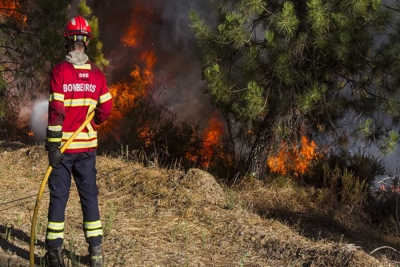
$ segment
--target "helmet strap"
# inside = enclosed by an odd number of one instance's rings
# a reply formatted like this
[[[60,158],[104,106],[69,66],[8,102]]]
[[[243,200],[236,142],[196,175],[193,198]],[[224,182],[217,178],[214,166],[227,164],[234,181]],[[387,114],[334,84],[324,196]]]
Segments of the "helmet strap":
[[[82,43],[84,47],[84,50],[86,53],[87,49],[87,44],[90,39],[85,36],[79,36],[78,39],[76,35],[73,36],[70,36],[65,38],[65,48],[67,49],[67,53],[76,49],[77,42],[78,43]]]

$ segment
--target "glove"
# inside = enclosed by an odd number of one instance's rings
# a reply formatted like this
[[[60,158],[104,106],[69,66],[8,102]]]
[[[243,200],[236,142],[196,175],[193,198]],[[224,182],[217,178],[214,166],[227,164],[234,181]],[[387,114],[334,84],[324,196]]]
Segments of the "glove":
[[[61,143],[62,136],[62,132],[60,131],[55,131],[48,129],[47,128],[46,135],[46,141],[45,148],[48,153],[49,165],[53,167],[54,168],[58,167],[59,163],[63,160],[64,155],[60,151],[59,147]]]
[[[63,160],[64,156],[61,152],[59,148],[52,148],[52,149],[48,151],[48,153],[49,165],[54,168],[57,168],[61,161]]]

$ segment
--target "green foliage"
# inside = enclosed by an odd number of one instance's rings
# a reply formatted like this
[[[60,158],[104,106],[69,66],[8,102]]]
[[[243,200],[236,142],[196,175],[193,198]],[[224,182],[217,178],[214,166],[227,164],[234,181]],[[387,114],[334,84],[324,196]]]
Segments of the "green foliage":
[[[393,1],[391,9],[381,8],[379,0],[326,1],[320,0],[298,1],[272,1],[240,0],[236,1],[214,0],[217,12],[216,23],[208,25],[194,10],[189,15],[192,29],[198,43],[203,63],[203,75],[207,82],[207,91],[212,97],[214,105],[226,118],[227,127],[235,130],[230,132],[230,141],[226,145],[234,149],[246,143],[248,149],[241,149],[241,157],[247,158],[247,166],[251,166],[255,157],[267,159],[270,152],[280,147],[283,136],[289,144],[295,145],[303,134],[331,140],[336,145],[343,146],[346,150],[352,143],[367,147],[373,144],[384,153],[393,151],[398,142],[398,136],[394,133],[400,130],[400,106],[398,101],[400,95],[398,74],[400,70],[399,35],[395,33],[400,29],[400,19],[395,12],[399,4]],[[246,128],[255,132],[250,141],[242,134]],[[355,128],[346,126],[348,121],[363,122]]]
[[[373,122],[371,118],[367,118],[363,124],[361,125],[360,130],[360,134],[364,137],[370,137],[372,135],[372,131],[371,127],[373,123]]]
[[[359,178],[346,168],[343,170],[339,167],[330,168],[326,163],[323,168],[324,169],[323,176],[323,186],[318,197],[320,202],[328,212],[332,211],[337,212],[340,210],[349,212],[350,213],[347,215],[359,213],[361,215],[364,211],[367,204],[367,200],[369,195],[368,184],[365,180]]]
[[[62,32],[67,18],[67,12],[69,1],[63,0],[40,0],[38,1],[19,1],[14,9],[9,9],[1,14],[0,27],[0,54],[1,59],[0,74],[2,78],[0,93],[0,107],[1,118],[0,122],[1,134],[1,138],[13,139],[19,136],[20,138],[27,134],[27,129],[23,129],[20,125],[25,125],[18,116],[21,103],[31,103],[31,100],[40,95],[47,93],[49,76],[51,68],[55,63],[62,59],[64,55],[63,42]]]
[[[398,223],[399,223],[398,214],[400,213],[399,198],[399,173],[392,177],[386,177],[392,181],[392,186],[377,188],[373,191],[369,199],[368,206],[368,211],[373,223],[383,232],[389,233],[393,233],[399,234]]]
[[[67,13],[70,7],[70,0],[40,0],[38,1],[19,1],[14,10],[10,10],[6,13],[2,13],[0,23],[0,48],[1,60],[0,73],[2,77],[7,77],[6,81],[2,78],[0,82],[0,126],[3,131],[7,133],[8,137],[15,136],[14,132],[21,132],[16,123],[21,102],[30,101],[38,96],[47,95],[49,76],[52,67],[63,59],[65,55],[63,32],[65,24],[68,20]],[[102,53],[102,44],[99,40],[98,20],[95,16],[89,20],[94,36],[89,47],[89,57],[101,68],[108,64]],[[78,6],[79,12],[87,17],[93,13],[83,0]]]
[[[212,95],[214,96],[217,103],[222,102],[228,102],[230,95],[230,89],[229,87],[224,80],[224,77],[218,64],[214,64],[208,68],[204,71],[204,76],[208,79],[209,83],[207,87]]]
[[[363,180],[367,181],[368,184],[370,184],[374,177],[381,174],[385,172],[384,162],[380,158],[373,154],[369,155],[361,152],[355,153],[353,154],[345,150],[343,150],[336,154],[332,154],[327,160],[328,164],[331,169],[338,167],[342,170],[346,169],[353,173],[355,177],[358,177]]]
[[[79,14],[87,19],[91,28],[93,37],[90,41],[87,53],[92,62],[97,65],[100,69],[104,69],[109,63],[104,57],[104,55],[102,52],[103,44],[100,40],[100,35],[98,19],[96,16],[92,16],[92,10],[86,4],[86,0],[81,0],[77,7]]]
[[[386,154],[391,154],[395,153],[396,149],[397,149],[397,145],[399,142],[400,137],[398,132],[394,131],[390,131],[388,136],[386,136],[384,140],[382,146],[381,144],[380,149]]]
[[[236,5],[235,9],[236,9],[240,10],[244,12],[246,16],[256,14],[260,15],[265,10],[264,5],[265,5],[265,1],[263,0],[245,0],[243,1],[236,1]]]
[[[241,107],[234,106],[234,109],[236,109],[238,113],[242,115],[243,117],[248,118],[252,120],[258,120],[262,113],[265,107],[264,107],[266,102],[264,98],[263,97],[263,89],[262,87],[257,85],[254,81],[250,81],[248,84],[247,89],[243,95],[244,105],[245,106]]]
[[[344,203],[353,204],[361,200],[365,201],[368,194],[368,189],[366,181],[358,178],[358,180],[351,172],[347,172],[346,168],[342,174],[342,189],[340,193],[341,199],[340,198],[341,203]],[[338,171],[337,169],[334,171]]]
[[[190,10],[188,16],[191,21],[190,28],[194,30],[196,39],[202,51],[203,50],[207,50],[208,52],[203,54],[202,57],[204,61],[206,66],[212,65],[216,61],[218,50],[215,45],[217,44],[213,40],[213,34],[210,26],[206,25],[205,21],[193,10]]]
[[[320,85],[316,84],[313,84],[310,90],[305,92],[303,96],[302,103],[300,107],[304,112],[308,112],[316,108],[316,104],[321,103],[323,100],[324,95],[328,89],[326,85],[324,84]]]
[[[285,1],[283,6],[282,11],[277,14],[276,21],[279,32],[290,38],[291,37],[293,37],[297,29],[299,24],[299,20],[295,14],[295,9],[293,4],[289,1]]]
[[[31,96],[40,91],[45,91],[49,75],[50,66],[62,58],[62,52],[63,42],[62,31],[66,21],[66,14],[68,6],[66,0],[58,0],[54,1],[46,0],[31,2],[22,2],[17,6],[14,14],[12,10],[8,15],[4,15],[0,23],[0,44],[2,48],[2,72],[9,76],[13,77],[7,86],[7,91],[12,91],[15,87],[23,95]],[[15,14],[24,14],[21,17],[13,15]],[[9,64],[5,62],[13,62],[16,64]]]
[[[78,14],[79,14],[84,17],[88,17],[92,15],[92,10],[87,6],[86,1],[87,0],[81,0],[77,6],[77,8]]]
[[[399,117],[400,115],[400,103],[395,99],[387,99],[389,100],[385,102],[384,111],[385,109],[386,114],[390,114],[388,115],[395,117]]]
[[[111,199],[108,203],[108,207],[104,229],[104,234],[105,236],[109,236],[111,232],[114,227],[114,223],[115,217],[117,213],[117,207],[114,199]]]
[[[307,4],[309,11],[308,9],[312,30],[316,33],[314,34],[319,35],[324,34],[329,31],[329,27],[331,22],[330,19],[330,12],[329,8],[328,3],[323,4],[322,0],[310,0]]]
[[[225,23],[223,24],[218,25],[218,29],[222,36],[224,40],[221,41],[229,43],[230,42],[231,42],[235,48],[240,49],[238,48],[244,47],[248,39],[247,33],[241,25],[243,25],[244,21],[243,17],[239,14],[232,12],[228,12],[225,19]]]

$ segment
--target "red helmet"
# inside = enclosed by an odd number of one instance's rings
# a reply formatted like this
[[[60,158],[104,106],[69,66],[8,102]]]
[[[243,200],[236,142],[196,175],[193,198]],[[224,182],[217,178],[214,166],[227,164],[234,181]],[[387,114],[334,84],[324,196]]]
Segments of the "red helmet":
[[[67,37],[77,35],[77,36],[81,35],[86,36],[90,38],[92,38],[91,28],[88,22],[83,17],[78,15],[79,16],[73,17],[75,18],[70,19],[65,27],[64,34],[63,32],[64,37]]]

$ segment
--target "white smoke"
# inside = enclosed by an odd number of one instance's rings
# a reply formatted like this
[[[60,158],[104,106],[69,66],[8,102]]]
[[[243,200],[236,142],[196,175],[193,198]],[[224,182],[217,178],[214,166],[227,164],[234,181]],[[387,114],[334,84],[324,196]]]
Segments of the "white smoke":
[[[110,64],[106,70],[107,78],[110,85],[115,83],[128,81],[133,78],[129,75],[137,65],[142,69],[140,55],[145,50],[152,50],[157,58],[153,71],[156,81],[153,96],[160,102],[165,103],[171,112],[177,115],[178,119],[206,123],[213,112],[208,96],[203,93],[206,83],[201,78],[201,64],[193,32],[189,29],[190,21],[188,17],[189,9],[198,12],[207,22],[215,20],[215,8],[209,1],[197,0],[184,1],[180,0],[161,1],[151,0],[126,0],[110,2],[106,5],[102,5],[98,1],[90,0],[86,3],[94,10],[93,14],[99,18],[100,34],[100,39],[104,44],[103,51]],[[125,46],[121,40],[128,28],[132,27],[131,21],[135,21],[145,34],[141,37],[139,47],[134,48]],[[143,12],[135,13],[136,9],[143,10]]]
[[[46,129],[48,122],[48,100],[46,99],[42,99],[40,100],[36,100],[33,104],[32,110],[30,118],[30,122],[31,128],[34,133],[37,140],[40,141],[44,141],[46,136]]]

